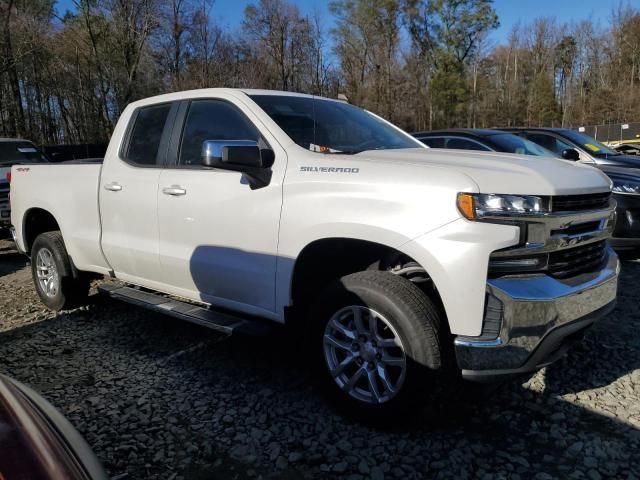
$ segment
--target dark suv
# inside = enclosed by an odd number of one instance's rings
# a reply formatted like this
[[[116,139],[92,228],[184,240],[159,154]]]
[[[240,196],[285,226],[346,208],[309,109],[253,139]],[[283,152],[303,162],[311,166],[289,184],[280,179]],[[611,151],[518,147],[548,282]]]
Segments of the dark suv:
[[[461,129],[439,130],[413,133],[412,135],[425,144],[433,148],[439,148],[469,150],[488,151],[540,156],[554,156],[556,155],[534,143],[515,135],[497,130],[485,129]]]
[[[613,182],[613,193],[618,205],[617,212],[617,222],[612,245],[619,250],[640,250],[640,157],[622,154],[606,146],[584,133],[569,129],[557,128],[510,128],[504,130],[534,142],[556,153],[564,151],[568,148],[575,149],[579,154],[579,158],[581,162],[594,164],[609,176]]]
[[[588,135],[574,130],[562,128],[505,128],[501,131],[509,132],[518,135],[560,155],[567,149],[575,149],[579,154],[579,160],[586,163],[594,163],[598,165],[610,165],[625,168],[640,168],[640,157],[633,155],[626,155],[609,148]]]
[[[640,247],[640,167],[640,158],[620,155],[588,136],[568,129],[556,129],[521,129],[455,129],[413,133],[415,137],[432,148],[443,148],[488,151],[544,156],[551,156],[591,164],[600,169],[610,177],[614,184],[613,191],[617,204],[617,223],[611,243],[617,250],[628,250],[637,251]]]

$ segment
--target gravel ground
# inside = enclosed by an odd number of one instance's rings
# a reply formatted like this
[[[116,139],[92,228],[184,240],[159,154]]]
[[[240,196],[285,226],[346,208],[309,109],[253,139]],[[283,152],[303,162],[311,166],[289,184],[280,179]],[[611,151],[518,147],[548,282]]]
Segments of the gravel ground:
[[[341,418],[327,407],[280,338],[227,338],[200,327],[95,296],[91,306],[55,316],[41,307],[32,286],[29,269],[8,241],[0,241],[0,370],[33,387],[63,412],[88,441],[112,477],[132,479],[277,478],[415,479],[420,478],[509,478],[513,479],[590,478],[640,478],[640,306],[636,289],[640,279],[640,262],[624,262],[617,309],[589,332],[584,343],[573,350],[569,356],[541,372],[524,385],[511,384],[484,395],[467,396],[422,412],[411,425],[393,430],[376,430]]]

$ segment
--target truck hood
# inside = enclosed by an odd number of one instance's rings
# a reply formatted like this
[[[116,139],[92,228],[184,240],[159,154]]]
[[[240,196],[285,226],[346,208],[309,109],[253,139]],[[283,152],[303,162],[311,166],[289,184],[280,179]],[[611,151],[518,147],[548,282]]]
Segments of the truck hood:
[[[497,193],[531,195],[561,195],[594,193],[610,190],[611,182],[607,176],[595,167],[555,158],[488,152],[416,148],[410,149],[366,151],[351,157],[369,161],[361,163],[364,168],[370,162],[381,162],[425,167],[424,175],[428,175],[427,168],[442,168],[452,170],[465,175],[476,183],[480,193]]]

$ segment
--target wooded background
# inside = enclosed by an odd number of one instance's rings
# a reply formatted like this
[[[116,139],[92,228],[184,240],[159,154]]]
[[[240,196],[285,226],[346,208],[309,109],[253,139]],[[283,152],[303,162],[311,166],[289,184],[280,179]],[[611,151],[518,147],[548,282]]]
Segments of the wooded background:
[[[445,127],[540,126],[570,126],[634,121],[640,117],[640,10],[622,2],[613,7],[603,0],[602,24],[588,20],[563,25],[551,16],[532,19],[514,26],[506,42],[495,44],[487,39],[500,22],[490,0],[332,0],[329,15],[302,15],[294,2],[283,0],[257,0],[245,9],[242,25],[234,31],[223,28],[214,21],[220,15],[213,0],[74,0],[75,11],[57,17],[53,0],[0,0],[0,136],[24,137],[40,144],[106,142],[122,109],[133,100],[165,92],[204,87],[248,87],[298,91],[333,97],[343,92],[351,102],[377,113],[410,131]]]

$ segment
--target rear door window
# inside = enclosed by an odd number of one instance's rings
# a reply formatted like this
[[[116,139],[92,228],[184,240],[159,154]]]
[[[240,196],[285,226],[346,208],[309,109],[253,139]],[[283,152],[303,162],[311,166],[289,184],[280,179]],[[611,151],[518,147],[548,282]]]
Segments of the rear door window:
[[[162,137],[172,105],[168,103],[139,108],[136,112],[133,127],[130,134],[128,147],[126,152],[125,159],[129,162],[137,165],[148,166],[158,165],[161,161],[159,149]]]

